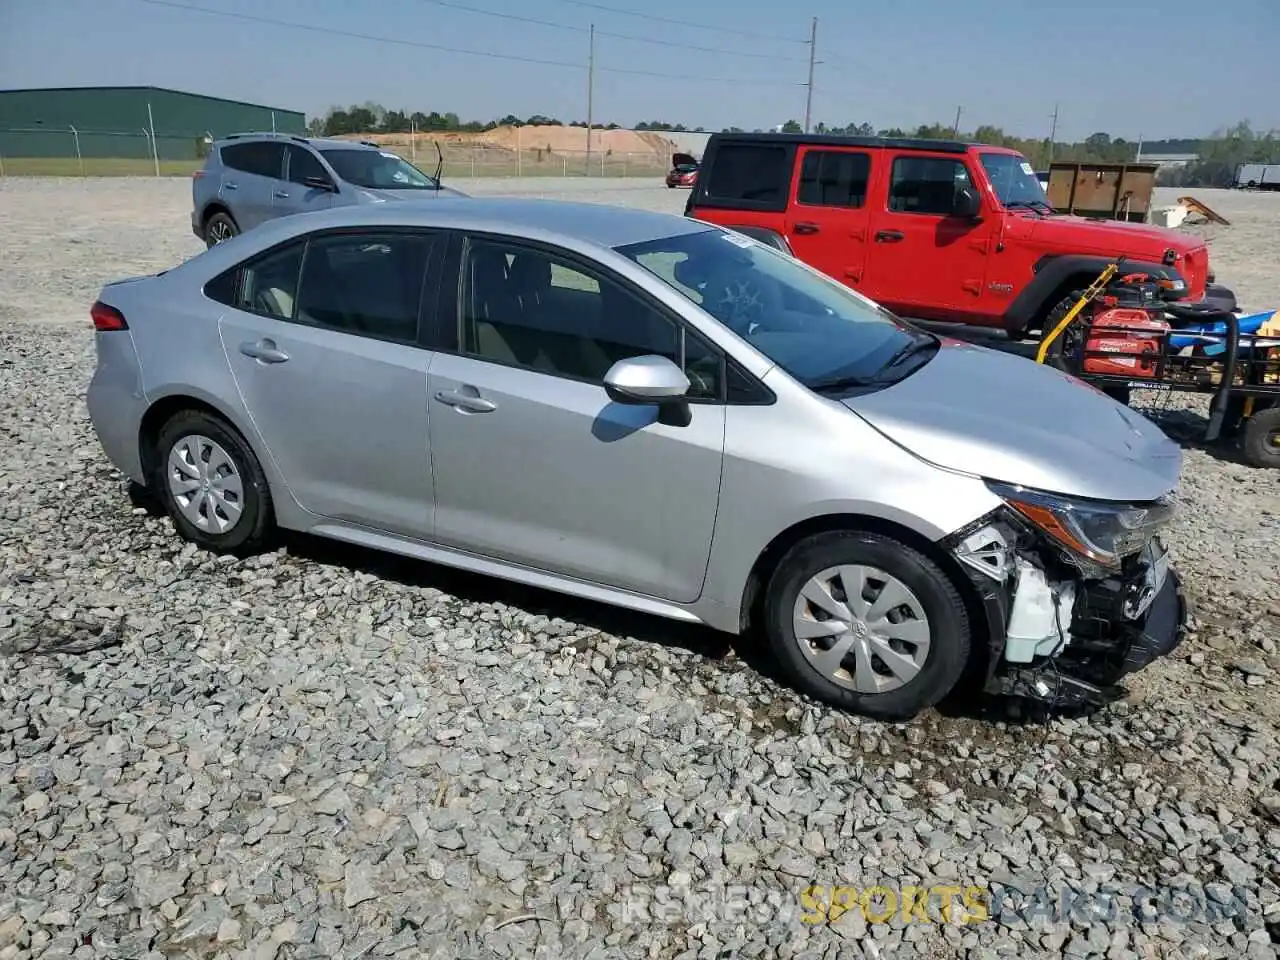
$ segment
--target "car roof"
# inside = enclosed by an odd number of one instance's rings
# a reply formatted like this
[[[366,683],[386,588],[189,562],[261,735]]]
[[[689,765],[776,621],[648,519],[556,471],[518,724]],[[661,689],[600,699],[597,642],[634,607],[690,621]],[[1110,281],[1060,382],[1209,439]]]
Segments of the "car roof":
[[[795,144],[863,147],[874,149],[916,150],[951,153],[965,153],[972,147],[983,146],[955,140],[939,140],[920,138],[867,137],[825,134],[779,133],[714,133],[708,143],[708,153],[713,142],[717,144],[738,142],[788,145]]]
[[[214,141],[219,145],[242,142],[252,142],[258,140],[288,140],[318,148],[344,148],[362,150],[382,150],[379,145],[370,141],[362,141],[337,138],[311,137],[293,134],[265,131],[228,134]]]

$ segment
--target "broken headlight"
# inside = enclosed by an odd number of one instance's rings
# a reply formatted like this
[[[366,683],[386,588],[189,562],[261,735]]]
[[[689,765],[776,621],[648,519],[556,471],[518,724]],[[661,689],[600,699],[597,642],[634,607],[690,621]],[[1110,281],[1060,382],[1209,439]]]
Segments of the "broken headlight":
[[[1109,570],[1119,569],[1125,557],[1139,552],[1173,519],[1177,503],[1171,494],[1153,502],[1131,503],[1084,500],[988,480],[986,485],[1018,515],[1076,558]]]

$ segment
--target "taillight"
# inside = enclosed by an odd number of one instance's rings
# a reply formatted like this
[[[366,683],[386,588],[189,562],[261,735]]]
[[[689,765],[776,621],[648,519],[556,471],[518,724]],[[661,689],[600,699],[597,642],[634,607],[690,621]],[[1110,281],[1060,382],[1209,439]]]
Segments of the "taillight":
[[[203,169],[198,169],[193,172],[192,176],[193,180],[197,180],[202,178],[206,175],[206,171]]]
[[[94,327],[97,332],[106,332],[128,330],[128,325],[124,316],[119,310],[100,301],[96,301],[91,308],[91,315]]]

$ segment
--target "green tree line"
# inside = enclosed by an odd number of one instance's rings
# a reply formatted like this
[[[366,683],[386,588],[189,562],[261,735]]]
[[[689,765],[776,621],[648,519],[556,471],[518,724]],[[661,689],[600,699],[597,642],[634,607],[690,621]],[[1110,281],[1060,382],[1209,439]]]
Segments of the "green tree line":
[[[1051,161],[1132,162],[1138,157],[1139,143],[1100,131],[1078,142],[1050,142],[1048,138],[1020,138],[992,125],[981,125],[970,131],[954,131],[950,125],[937,123],[908,128],[876,128],[866,123],[831,124],[819,122],[814,128],[815,133],[931,139],[956,139],[1011,148],[1023,154],[1037,170],[1047,169]],[[1241,163],[1280,162],[1280,130],[1255,131],[1246,120],[1202,138],[1179,138],[1142,142],[1142,154],[1196,154],[1199,159],[1182,167],[1165,168],[1160,175],[1160,183],[1178,186],[1228,186],[1233,183],[1236,170]],[[308,126],[312,134],[329,136],[378,133],[437,132],[485,132],[501,126],[562,126],[586,128],[585,120],[564,121],[542,114],[521,118],[511,114],[490,121],[463,120],[454,112],[390,110],[372,101],[365,104],[331,108],[325,116],[311,119]],[[707,132],[703,128],[656,120],[639,122],[629,129],[658,132]],[[803,132],[799,121],[789,120],[774,129],[794,133]],[[621,129],[621,124],[592,122],[593,129]],[[728,127],[721,132],[745,132],[744,128]]]

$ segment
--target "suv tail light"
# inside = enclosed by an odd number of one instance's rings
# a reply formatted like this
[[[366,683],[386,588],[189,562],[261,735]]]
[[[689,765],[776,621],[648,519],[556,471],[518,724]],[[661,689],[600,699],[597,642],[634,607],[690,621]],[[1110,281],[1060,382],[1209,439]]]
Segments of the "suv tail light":
[[[92,306],[90,311],[95,331],[104,332],[127,330],[129,326],[124,316],[119,310],[100,301],[96,301]]]
[[[194,171],[192,175],[192,179],[197,180],[203,178],[206,174],[206,169],[201,168]]]

